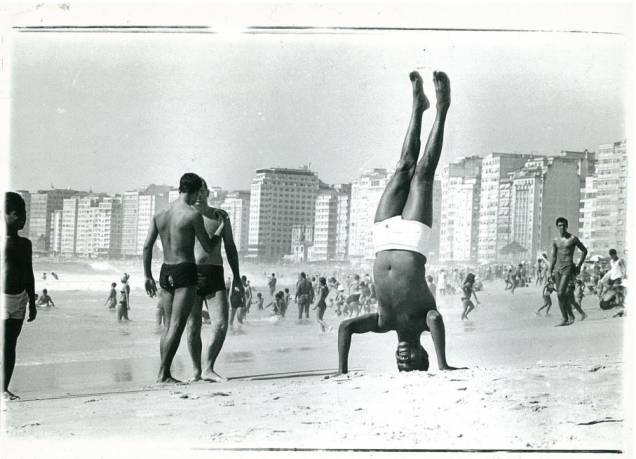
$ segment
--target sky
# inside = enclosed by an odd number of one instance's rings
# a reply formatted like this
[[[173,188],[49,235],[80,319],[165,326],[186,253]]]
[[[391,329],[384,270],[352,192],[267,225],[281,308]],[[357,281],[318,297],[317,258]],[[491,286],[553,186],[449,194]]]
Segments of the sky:
[[[442,164],[470,155],[486,155],[494,151],[547,154],[568,150],[590,149],[626,138],[627,38],[619,34],[553,32],[389,31],[343,32],[332,30],[324,32],[187,34],[167,33],[17,33],[13,36],[11,60],[9,165],[10,188],[33,190],[60,187],[116,193],[154,183],[176,185],[182,173],[191,171],[201,174],[211,186],[248,190],[256,168],[310,166],[325,183],[352,182],[366,167],[392,167],[397,160],[410,115],[411,89],[407,73],[416,68],[423,74],[427,94],[433,101],[432,70],[445,70],[451,79],[452,101],[446,127]],[[422,137],[426,138],[434,116],[434,108],[425,113]]]

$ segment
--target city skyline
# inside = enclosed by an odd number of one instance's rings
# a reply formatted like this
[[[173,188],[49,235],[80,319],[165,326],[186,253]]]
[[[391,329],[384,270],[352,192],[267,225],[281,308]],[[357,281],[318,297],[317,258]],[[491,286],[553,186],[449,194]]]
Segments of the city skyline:
[[[236,35],[232,36],[161,34],[45,34],[17,34],[12,57],[10,187],[18,189],[47,189],[51,185],[108,192],[133,188],[139,183],[177,184],[180,174],[191,170],[204,176],[209,184],[228,189],[248,189],[254,170],[265,167],[298,167],[308,165],[328,183],[346,183],[363,170],[373,167],[390,167],[396,162],[411,108],[408,72],[417,67],[423,74],[427,93],[433,102],[430,72],[437,67],[447,71],[452,80],[453,102],[449,117],[441,165],[469,155],[485,156],[494,151],[552,154],[564,149],[582,151],[624,137],[627,82],[624,74],[627,40],[623,35],[551,33],[418,31],[389,33]],[[425,139],[435,110],[425,113],[422,133]]]

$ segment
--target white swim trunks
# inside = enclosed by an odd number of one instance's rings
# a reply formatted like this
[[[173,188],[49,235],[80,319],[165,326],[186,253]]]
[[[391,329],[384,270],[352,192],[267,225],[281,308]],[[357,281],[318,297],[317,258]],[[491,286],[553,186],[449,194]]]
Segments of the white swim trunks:
[[[24,319],[26,314],[26,309],[29,302],[29,298],[26,290],[18,294],[4,294],[4,303],[3,319]]]
[[[429,238],[431,228],[421,222],[414,220],[405,220],[400,216],[396,216],[374,224],[373,231],[373,240],[375,253],[385,250],[403,250],[416,252],[426,256],[426,244]]]

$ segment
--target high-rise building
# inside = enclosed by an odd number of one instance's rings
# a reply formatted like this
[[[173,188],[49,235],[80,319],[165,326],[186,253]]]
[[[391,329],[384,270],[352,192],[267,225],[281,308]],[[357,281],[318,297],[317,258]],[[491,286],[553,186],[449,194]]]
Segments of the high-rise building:
[[[248,258],[278,259],[291,252],[291,233],[290,228],[295,225],[303,225],[313,227],[315,212],[315,203],[319,188],[319,178],[307,168],[300,169],[270,168],[257,170],[251,186],[248,249]]]
[[[510,243],[509,236],[509,200],[510,196],[504,192],[511,189],[508,179],[508,174],[523,167],[526,162],[534,156],[526,154],[505,153],[493,152],[482,159],[481,176],[478,248],[478,257],[480,261],[491,262],[501,260],[500,249]]]
[[[48,251],[50,247],[50,240],[51,218],[55,210],[61,210],[63,207],[63,200],[71,196],[85,194],[75,190],[65,189],[52,189],[50,190],[41,190],[31,195],[31,200],[29,222],[29,234],[33,247],[33,251],[42,253]]]
[[[482,158],[478,156],[470,156],[444,166],[440,177],[442,192],[440,227],[439,258],[441,262],[453,261],[458,262],[475,262],[478,254],[479,214],[480,202],[481,176]]]
[[[625,252],[626,211],[627,207],[627,160],[626,140],[613,143],[599,146],[597,156],[596,173],[594,177],[587,180],[583,198],[581,238],[591,255],[607,256],[608,249],[615,248],[621,257]]]
[[[122,237],[120,247],[121,245],[121,255],[125,257],[136,255],[138,232],[139,195],[140,191],[126,191],[122,197],[122,229],[121,233]]]
[[[250,191],[232,191],[227,193],[223,202],[220,207],[228,213],[232,227],[234,240],[238,251],[241,256],[245,256],[248,251],[249,229],[250,201]]]
[[[338,184],[333,187],[337,190],[337,212],[336,235],[336,240],[335,259],[339,261],[344,261],[348,260],[350,218],[351,208],[351,184]]]
[[[61,253],[62,226],[63,210],[58,209],[54,211],[51,217],[50,228],[50,245],[49,250],[51,254],[58,255]]]
[[[433,201],[432,224],[429,236],[426,242],[423,246],[424,251],[427,253],[428,261],[431,262],[437,262],[439,258],[440,234],[441,213],[442,209],[441,205],[442,199],[442,188],[440,180],[434,180],[433,189]]]
[[[71,256],[75,255],[78,229],[77,225],[78,219],[78,209],[80,198],[81,197],[77,196],[63,199],[62,225],[60,253],[67,256]]]
[[[168,207],[168,192],[159,192],[161,193],[148,194],[144,193],[139,195],[138,200],[138,207],[137,230],[135,255],[139,256],[143,255],[143,248],[150,225],[155,214],[164,210]]]
[[[25,202],[25,206],[26,214],[27,218],[26,219],[24,228],[19,232],[23,235],[29,236],[29,223],[31,211],[30,209],[31,199],[31,193],[27,190],[17,190],[17,193],[21,195]]]
[[[580,196],[580,179],[578,173],[579,164],[577,159],[558,156],[537,158],[527,161],[523,168],[510,174],[511,180],[511,239],[525,249],[523,258],[533,260],[542,252],[548,252],[556,235],[556,219],[563,216],[568,220],[570,233],[578,234],[578,219]]]
[[[310,261],[330,261],[336,258],[337,233],[338,217],[338,191],[332,188],[321,189],[316,199],[314,225],[313,238],[313,248],[312,246]]]
[[[371,169],[366,171],[351,184],[350,218],[349,237],[349,259],[355,261],[372,260],[374,256],[372,234],[374,219],[378,204],[390,177],[390,172],[385,169]]]

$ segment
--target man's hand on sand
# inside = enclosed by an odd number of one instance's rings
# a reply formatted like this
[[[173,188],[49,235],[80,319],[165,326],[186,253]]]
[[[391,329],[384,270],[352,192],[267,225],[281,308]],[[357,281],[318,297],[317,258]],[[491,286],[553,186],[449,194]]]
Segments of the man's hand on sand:
[[[157,293],[157,289],[156,284],[153,278],[146,278],[145,285],[145,290],[149,297],[155,297]]]

